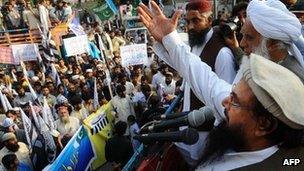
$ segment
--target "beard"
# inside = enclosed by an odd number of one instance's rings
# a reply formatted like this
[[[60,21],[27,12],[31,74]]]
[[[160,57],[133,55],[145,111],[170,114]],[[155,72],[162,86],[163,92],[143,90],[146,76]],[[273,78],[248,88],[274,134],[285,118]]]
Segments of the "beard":
[[[61,119],[62,122],[66,124],[67,123],[70,121],[69,118],[69,116],[62,116]]]
[[[206,36],[210,29],[211,28],[208,28],[200,31],[199,32],[192,29],[188,31],[189,43],[190,47],[192,47],[196,45],[202,45],[204,43]]]
[[[15,144],[7,144],[6,147],[7,149],[13,152],[17,152],[18,151],[20,146],[19,145],[18,143],[13,143]]]
[[[210,132],[207,138],[206,145],[205,149],[200,159],[200,164],[205,165],[217,160],[219,160],[227,150],[231,150],[240,151],[245,148],[246,143],[244,133],[244,125],[242,125],[228,126],[227,122],[223,121],[216,127],[212,130]]]
[[[256,47],[256,50],[255,48],[254,53],[263,57],[267,59],[271,59],[270,58],[268,51],[266,43],[267,45],[267,39],[265,38],[264,37],[258,47]]]

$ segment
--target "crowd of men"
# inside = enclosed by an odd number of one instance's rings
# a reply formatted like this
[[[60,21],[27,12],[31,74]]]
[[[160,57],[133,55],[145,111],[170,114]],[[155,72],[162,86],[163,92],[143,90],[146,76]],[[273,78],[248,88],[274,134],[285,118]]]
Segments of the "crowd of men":
[[[61,23],[66,23],[72,16],[72,9],[69,2],[64,0],[53,1],[47,0],[43,0],[35,1],[34,5],[34,1],[24,0],[10,0],[1,5],[0,22],[1,30],[5,30],[28,29],[38,29],[41,25],[49,27],[55,26]]]
[[[73,136],[86,118],[97,110],[99,106],[111,103],[115,119],[114,134],[106,143],[105,154],[107,161],[115,163],[115,168],[122,168],[141,144],[132,137],[138,133],[140,127],[152,120],[153,116],[164,113],[166,108],[183,91],[183,100],[176,110],[188,111],[200,108],[205,105],[212,108],[216,119],[212,130],[200,130],[199,142],[191,146],[180,143],[176,145],[188,164],[188,169],[209,170],[253,169],[263,166],[279,169],[282,165],[279,160],[285,155],[297,157],[303,156],[303,138],[304,116],[301,112],[304,102],[304,65],[303,54],[304,40],[301,32],[302,26],[299,20],[278,0],[262,1],[254,0],[249,3],[241,3],[235,6],[230,17],[239,19],[238,28],[229,35],[223,35],[223,27],[229,18],[214,20],[212,3],[206,0],[191,0],[186,6],[184,18],[188,34],[188,45],[181,40],[176,32],[180,10],[173,14],[171,19],[166,18],[155,3],[151,1],[152,12],[142,3],[139,8],[139,15],[149,32],[139,31],[133,34],[128,33],[124,34],[124,26],[118,17],[104,23],[89,22],[86,17],[81,19],[90,42],[96,46],[98,53],[86,53],[76,56],[43,59],[44,63],[31,61],[19,66],[12,66],[0,71],[0,85],[4,100],[1,98],[1,130],[0,135],[1,143],[0,158],[1,168],[9,170],[42,170],[48,163],[52,162]],[[73,14],[68,2],[59,0],[54,5],[48,1],[38,1],[36,10],[29,2],[11,0],[4,4],[1,11],[4,29],[36,28],[40,25],[44,28],[67,22]],[[49,114],[54,122],[54,129],[49,131],[55,143],[55,150],[47,150],[44,137],[38,130],[38,137],[29,141],[26,136],[22,114],[26,115],[36,129],[40,127],[34,115],[43,115],[45,104],[50,108]],[[120,46],[146,42],[148,59],[145,64],[123,67],[121,61]],[[125,15],[131,15],[132,6],[128,3]],[[272,18],[280,15],[282,19]],[[102,43],[106,48],[100,49]]]

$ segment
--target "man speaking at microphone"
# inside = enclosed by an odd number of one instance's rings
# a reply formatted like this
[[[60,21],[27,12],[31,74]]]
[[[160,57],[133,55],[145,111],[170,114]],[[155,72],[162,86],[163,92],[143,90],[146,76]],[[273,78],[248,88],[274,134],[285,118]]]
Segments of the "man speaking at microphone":
[[[162,44],[168,53],[164,60],[179,72],[187,81],[192,81],[191,86],[196,86],[199,82],[203,81],[206,87],[195,87],[196,92],[201,93],[202,99],[207,98],[215,104],[220,103],[219,99],[221,99],[222,107],[217,106],[217,110],[224,110],[225,119],[221,121],[219,125],[211,130],[206,140],[206,145],[202,148],[203,152],[200,158],[197,170],[304,170],[304,164],[303,162],[297,165],[289,166],[283,165],[283,160],[296,159],[304,162],[304,149],[302,140],[304,127],[304,116],[303,112],[304,104],[304,86],[300,79],[291,71],[263,57],[253,54],[244,58],[240,73],[241,79],[236,85],[232,87],[230,94],[227,93],[231,87],[228,83],[218,78],[205,63],[202,63],[198,57],[190,53],[189,47],[182,42],[176,33],[175,30],[180,13],[176,12],[171,19],[166,18],[156,4],[152,1],[153,13],[145,6],[141,4],[139,8],[139,14],[141,19],[150,32],[158,42]],[[262,3],[262,1],[253,0],[254,3]],[[210,102],[211,107],[216,108]]]

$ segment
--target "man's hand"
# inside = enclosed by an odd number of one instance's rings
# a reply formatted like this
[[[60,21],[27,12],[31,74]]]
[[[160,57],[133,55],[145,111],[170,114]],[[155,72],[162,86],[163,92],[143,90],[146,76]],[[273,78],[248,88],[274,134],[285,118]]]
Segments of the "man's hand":
[[[153,1],[151,1],[152,12],[147,6],[141,3],[138,9],[139,16],[141,20],[155,39],[157,40],[155,41],[161,42],[163,38],[163,37],[167,35],[175,30],[178,22],[178,20],[181,15],[181,11],[176,11],[171,19],[167,18],[160,9],[157,4]]]

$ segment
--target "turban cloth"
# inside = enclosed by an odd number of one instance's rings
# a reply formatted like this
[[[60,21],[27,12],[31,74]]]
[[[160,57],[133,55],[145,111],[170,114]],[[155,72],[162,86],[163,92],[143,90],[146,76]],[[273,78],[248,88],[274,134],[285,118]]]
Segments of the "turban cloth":
[[[278,0],[270,0],[266,1],[262,0],[252,0],[249,4],[247,8],[247,14],[254,28],[264,37],[282,41],[287,44],[289,44],[288,51],[295,57],[302,67],[304,67],[304,63],[303,56],[300,51],[294,44],[296,41],[298,45],[304,44],[304,41],[301,43],[302,40],[304,40],[301,31],[302,26],[300,22],[296,16],[287,9],[285,5]]]

